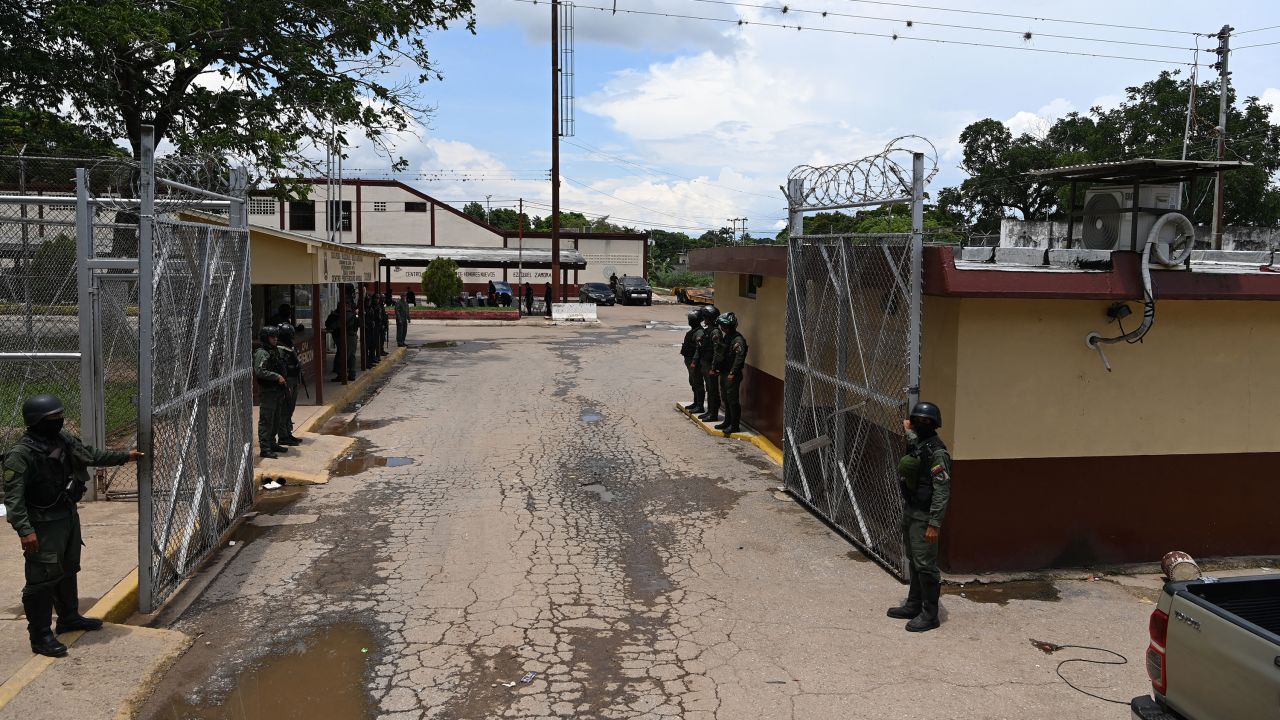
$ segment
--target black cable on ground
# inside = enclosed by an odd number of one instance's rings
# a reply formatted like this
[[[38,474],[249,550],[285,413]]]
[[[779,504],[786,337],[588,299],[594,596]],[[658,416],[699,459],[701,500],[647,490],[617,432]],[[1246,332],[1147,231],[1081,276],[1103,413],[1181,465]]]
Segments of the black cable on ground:
[[[1130,705],[1129,701],[1116,700],[1104,697],[1079,687],[1073,683],[1062,674],[1061,670],[1063,666],[1069,663],[1086,663],[1104,665],[1124,665],[1128,663],[1128,659],[1124,655],[1108,649],[1081,645],[1062,645],[1031,639],[1030,641],[1033,646],[1047,654],[1051,654],[1064,649],[1078,649],[1105,653],[1119,659],[1110,659],[1104,660],[1080,658],[1071,658],[1059,662],[1055,670],[1056,674],[1072,689],[1096,699],[1115,704]]]

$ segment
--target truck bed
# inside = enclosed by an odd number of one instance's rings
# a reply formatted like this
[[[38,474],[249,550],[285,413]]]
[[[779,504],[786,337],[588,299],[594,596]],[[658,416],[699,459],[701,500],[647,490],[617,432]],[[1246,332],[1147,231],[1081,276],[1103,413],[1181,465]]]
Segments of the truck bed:
[[[1229,580],[1213,583],[1193,583],[1186,586],[1184,590],[1207,604],[1280,637],[1280,575],[1273,578],[1251,578],[1249,582],[1233,582]]]

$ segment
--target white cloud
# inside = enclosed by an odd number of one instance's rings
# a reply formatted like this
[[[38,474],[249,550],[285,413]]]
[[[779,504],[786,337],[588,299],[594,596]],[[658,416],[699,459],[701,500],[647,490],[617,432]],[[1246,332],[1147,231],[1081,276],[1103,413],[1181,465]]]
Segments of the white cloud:
[[[1280,88],[1268,88],[1261,93],[1260,98],[1262,103],[1271,106],[1270,120],[1274,124],[1280,123]]]
[[[1021,111],[1003,122],[1015,136],[1026,133],[1039,137],[1045,134],[1054,121],[1075,110],[1074,106],[1069,100],[1059,97],[1051,101],[1035,112]]]

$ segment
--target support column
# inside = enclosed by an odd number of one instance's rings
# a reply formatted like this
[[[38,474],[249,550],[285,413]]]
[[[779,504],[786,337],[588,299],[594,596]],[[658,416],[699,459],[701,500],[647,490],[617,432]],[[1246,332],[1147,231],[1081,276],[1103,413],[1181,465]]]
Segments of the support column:
[[[315,401],[317,406],[323,405],[323,389],[325,368],[326,346],[326,340],[320,315],[322,311],[320,284],[313,284],[311,305],[312,321],[313,374],[316,390]]]

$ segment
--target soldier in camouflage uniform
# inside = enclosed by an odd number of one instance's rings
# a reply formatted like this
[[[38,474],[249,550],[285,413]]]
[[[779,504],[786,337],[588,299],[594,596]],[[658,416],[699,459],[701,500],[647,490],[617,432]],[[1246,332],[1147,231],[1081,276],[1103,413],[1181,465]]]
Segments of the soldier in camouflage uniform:
[[[684,407],[687,411],[700,414],[706,411],[703,406],[705,395],[704,379],[698,363],[698,342],[702,329],[702,312],[700,309],[688,312],[688,321],[691,328],[686,332],[681,348],[682,363],[685,367],[694,398],[692,403]]]
[[[900,488],[904,500],[903,537],[910,562],[910,590],[905,604],[887,611],[888,617],[909,620],[905,629],[911,632],[923,632],[939,627],[939,603],[941,580],[937,563],[939,532],[946,512],[950,494],[951,460],[947,447],[936,432],[943,425],[940,409],[932,403],[920,402],[912,410],[909,419],[903,421],[909,453],[899,462]]]
[[[704,328],[698,339],[698,366],[704,377],[706,400],[706,412],[698,417],[703,421],[715,421],[719,419],[719,412],[721,403],[719,383],[714,366],[720,333],[715,323],[720,313],[715,306],[709,305],[702,308],[702,320]]]
[[[264,458],[277,458],[279,453],[288,449],[276,441],[280,430],[280,415],[284,412],[287,401],[286,367],[277,347],[279,329],[275,326],[265,326],[260,332],[259,338],[261,343],[254,356],[254,376],[258,383],[259,395],[259,409],[258,432],[260,456]]]
[[[302,441],[293,435],[293,416],[302,375],[302,366],[294,345],[295,330],[293,325],[285,323],[279,326],[278,331],[279,340],[276,349],[280,356],[285,369],[286,387],[283,405],[278,416],[279,426],[277,433],[278,443],[287,446],[299,446]]]
[[[118,466],[143,457],[141,451],[108,451],[85,446],[77,437],[63,430],[64,406],[56,396],[42,395],[29,398],[21,407],[27,431],[3,458],[4,504],[8,521],[18,534],[25,559],[25,585],[22,591],[22,601],[27,618],[30,647],[34,653],[51,657],[65,656],[68,650],[50,630],[54,608],[57,612],[56,633],[100,630],[102,620],[80,616],[77,577],[80,566],[82,535],[76,504],[87,490],[89,466]]]
[[[742,380],[748,347],[744,336],[737,332],[737,319],[735,313],[729,312],[716,319],[720,334],[715,367],[720,386],[720,397],[725,409],[725,420],[715,427],[727,433],[740,432],[741,408],[739,390]]]

